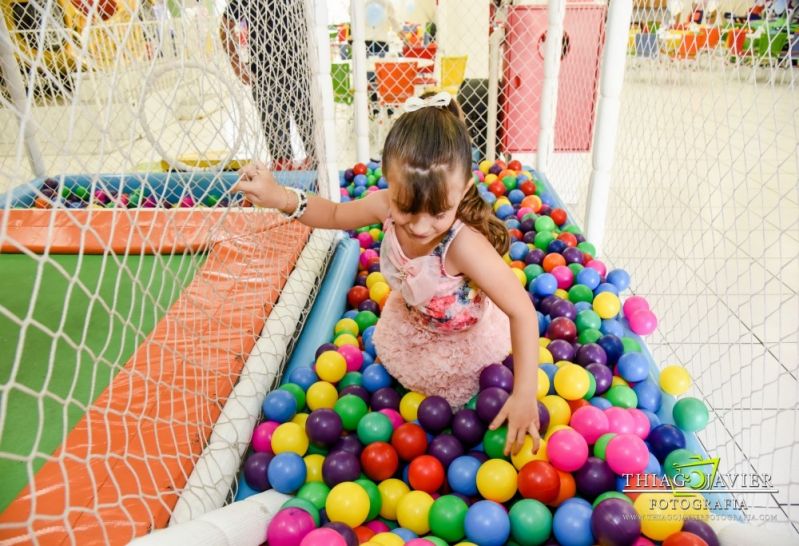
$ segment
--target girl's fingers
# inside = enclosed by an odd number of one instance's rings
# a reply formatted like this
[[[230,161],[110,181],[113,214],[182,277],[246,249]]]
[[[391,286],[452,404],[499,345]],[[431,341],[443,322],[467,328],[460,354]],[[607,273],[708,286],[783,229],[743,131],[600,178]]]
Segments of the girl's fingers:
[[[506,403],[501,409],[495,418],[492,422],[489,427],[491,430],[495,430],[497,428],[502,425],[502,424],[506,419],[508,415],[509,411]]]

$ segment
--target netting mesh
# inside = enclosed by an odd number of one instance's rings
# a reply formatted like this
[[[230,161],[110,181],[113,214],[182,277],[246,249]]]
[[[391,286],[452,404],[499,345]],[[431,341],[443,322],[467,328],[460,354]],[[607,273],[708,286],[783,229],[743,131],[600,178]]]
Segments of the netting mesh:
[[[118,1],[21,0],[3,3],[0,48],[2,91],[0,95],[0,272],[0,464],[5,478],[0,499],[0,541],[26,537],[41,541],[120,543],[166,523],[226,403],[244,372],[261,395],[269,388],[317,286],[332,242],[270,211],[247,208],[229,194],[239,164],[255,159],[269,163],[281,183],[326,193],[326,173],[318,167],[326,161],[319,100],[312,101],[319,69],[313,12],[302,2],[275,1],[189,4]],[[228,470],[213,475],[225,490],[236,488]],[[249,437],[226,438],[233,452],[245,450]],[[256,344],[271,312],[274,331],[263,331],[270,344]],[[261,366],[246,373],[248,358]],[[301,289],[291,284],[299,276]]]

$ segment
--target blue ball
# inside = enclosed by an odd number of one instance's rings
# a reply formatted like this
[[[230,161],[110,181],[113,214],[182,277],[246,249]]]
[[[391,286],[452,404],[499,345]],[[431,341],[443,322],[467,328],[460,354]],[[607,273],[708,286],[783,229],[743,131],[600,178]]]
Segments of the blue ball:
[[[619,357],[617,365],[618,372],[625,381],[636,383],[645,380],[649,375],[649,364],[645,356],[642,353],[632,352],[623,354]]]
[[[647,465],[643,472],[646,474],[653,474],[659,476],[664,475],[662,468],[660,464],[654,454],[650,452],[649,455],[649,460]]]
[[[548,326],[549,322],[549,318],[539,311],[536,311],[538,320],[539,330],[539,335],[542,336],[546,333]]]
[[[634,489],[634,483],[632,482],[635,478],[631,477],[631,482],[632,483],[628,483],[628,478],[625,476],[616,476],[616,491],[622,492],[626,489]]]
[[[615,365],[624,352],[624,346],[619,337],[609,334],[601,337],[596,343],[602,347],[606,354],[607,358],[607,362],[609,366]]]
[[[473,496],[478,494],[476,482],[476,476],[481,464],[476,458],[467,455],[463,455],[454,459],[447,470],[447,479],[450,486],[454,492],[468,496]]]
[[[382,189],[386,189],[388,187],[388,183],[386,179],[385,178],[381,176],[377,183],[378,188]]]
[[[649,410],[641,409],[642,412],[646,415],[649,420],[650,426],[650,430],[658,426],[662,423],[660,419],[656,414]],[[639,397],[639,405],[640,403],[640,394]]]
[[[526,243],[520,242],[516,242],[511,244],[509,250],[509,255],[512,260],[522,260],[526,257],[530,250]]]
[[[619,291],[624,291],[629,287],[630,281],[630,275],[625,270],[621,269],[614,269],[607,273],[606,278],[608,282],[616,286]]]
[[[270,483],[275,490],[285,494],[293,494],[304,484],[307,471],[304,459],[294,452],[284,452],[275,456],[269,464],[267,472],[268,478]]]
[[[601,278],[599,272],[592,268],[584,268],[578,272],[575,278],[576,283],[584,285],[593,290],[597,288],[601,282]]]
[[[373,357],[377,356],[376,355],[376,349],[374,345],[373,338],[375,330],[375,326],[373,325],[366,328],[362,334],[362,339],[365,351]],[[364,363],[364,369],[367,365]],[[357,311],[355,314],[357,315]]]
[[[318,377],[310,366],[298,366],[289,374],[289,381],[298,385],[304,390],[306,390],[313,384],[318,381]]]
[[[352,197],[357,197],[361,195],[366,191],[366,187],[364,186],[355,186],[352,192]]]
[[[501,546],[505,544],[510,534],[510,521],[508,515],[502,506],[492,501],[484,500],[474,503],[468,510],[465,518],[464,525],[467,540],[483,546]]]
[[[647,378],[632,387],[637,396],[637,407],[654,415],[660,408],[662,400],[662,393],[660,387],[653,381]],[[628,353],[632,355],[637,353]],[[654,428],[655,425],[650,428]]]
[[[410,483],[409,480],[409,464],[405,464],[403,467],[402,472],[402,479],[406,484]]]
[[[551,207],[556,207],[557,205],[556,201],[553,195],[548,193],[543,193],[543,191],[539,197],[541,198],[543,204],[549,205]]]
[[[552,253],[562,253],[567,247],[566,243],[560,240],[555,240],[551,241],[547,248],[547,252]]]
[[[504,222],[507,229],[520,229],[521,224],[517,218],[513,217],[508,217]]]
[[[651,451],[655,454],[659,461],[664,461],[668,454],[677,449],[685,448],[686,443],[684,434],[678,427],[668,424],[661,424],[650,431],[650,433],[647,439],[651,447]]]
[[[615,319],[603,319],[600,327],[600,331],[604,334],[612,335],[619,338],[623,337],[625,332],[624,327],[621,322]]]
[[[606,292],[611,292],[618,296],[619,295],[619,291],[617,287],[610,283],[606,282],[600,284],[594,291],[595,296],[601,293]]]
[[[370,172],[373,171],[379,167],[380,167],[380,163],[378,161],[370,160],[367,164],[367,168]]]
[[[557,279],[550,273],[544,273],[532,280],[532,290],[535,295],[542,297],[553,295],[557,289]]]
[[[238,480],[238,488],[235,497],[235,501],[243,500],[247,498],[260,492],[257,490],[250,487],[245,478],[243,472],[240,472]]]
[[[365,351],[360,351],[362,352],[363,362],[361,368],[364,368],[374,363],[374,357],[369,352]]]
[[[359,174],[354,177],[354,184],[357,186],[366,186],[368,181],[367,175]]]
[[[512,189],[508,194],[508,199],[514,204],[519,204],[525,197],[525,193],[518,189]]]
[[[357,315],[359,311],[356,309],[346,311],[343,315],[342,318],[349,318],[354,320],[354,319]]]
[[[591,528],[592,505],[584,499],[574,497],[560,505],[555,512],[552,525],[554,536],[562,546],[592,546],[595,541]]]
[[[372,393],[382,388],[389,387],[391,386],[392,378],[382,364],[373,364],[363,369],[362,376],[362,385],[368,392]]]
[[[556,365],[548,363],[544,364],[541,364],[540,367],[547,375],[549,379],[550,385],[548,394],[555,394],[554,381],[554,376],[558,369]]]
[[[292,419],[297,411],[297,403],[296,399],[289,391],[283,390],[274,390],[267,395],[263,403],[262,409],[266,419],[282,423],[286,422]]]
[[[414,539],[419,537],[414,532],[408,529],[402,527],[398,527],[390,531],[399,536],[406,542]]]
[[[493,205],[496,201],[497,199],[496,196],[492,193],[490,192],[486,192],[481,195],[485,202],[486,201],[489,205]]]
[[[504,204],[499,207],[496,212],[496,216],[502,220],[514,214],[514,210],[512,205]]]
[[[592,310],[594,308],[593,307],[592,303],[584,301],[580,301],[574,304],[576,312],[579,313],[582,311],[588,310]]]
[[[594,397],[589,400],[590,404],[603,410],[612,407],[612,403],[606,399],[601,397]]]

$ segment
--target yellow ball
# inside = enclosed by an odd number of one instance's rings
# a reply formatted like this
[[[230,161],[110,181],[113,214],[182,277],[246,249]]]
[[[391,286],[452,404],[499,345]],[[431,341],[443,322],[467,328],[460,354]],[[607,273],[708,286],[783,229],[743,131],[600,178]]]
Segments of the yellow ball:
[[[333,408],[338,398],[338,394],[335,387],[331,383],[324,381],[318,381],[310,386],[306,393],[306,403],[311,411],[323,408]]]
[[[710,519],[711,515],[704,497],[700,494],[692,494],[688,495],[683,493],[679,498],[679,507],[683,516],[683,520],[688,519],[700,520],[706,522]]]
[[[506,254],[503,254],[502,258],[505,263],[509,265],[512,261],[510,257],[509,253],[504,253]]]
[[[576,364],[566,363],[557,370],[554,377],[554,384],[556,392],[566,400],[577,400],[583,398],[589,390],[590,386],[589,372],[582,367]]]
[[[280,425],[274,430],[271,440],[272,451],[276,454],[287,452],[293,452],[301,456],[305,455],[309,446],[309,440],[304,429],[297,424],[292,422],[288,422]]]
[[[388,284],[382,281],[375,282],[370,288],[369,293],[370,299],[377,303],[379,303],[385,299],[389,294],[391,290]]]
[[[412,391],[405,394],[401,399],[399,409],[401,416],[408,422],[416,420],[419,406],[425,398],[425,396],[417,392]]]
[[[356,527],[364,523],[369,513],[370,505],[370,501],[367,492],[359,485],[353,482],[342,482],[333,487],[330,491],[325,503],[325,507],[328,518],[332,521],[345,523],[351,527]]]
[[[562,397],[555,395],[547,395],[542,400],[542,402],[546,407],[549,412],[550,418],[550,429],[555,425],[564,425],[568,424],[571,416],[571,410],[567,402]]]
[[[635,500],[633,505],[641,520],[641,533],[652,540],[662,541],[671,535],[680,531],[683,525],[680,509],[675,509],[675,498],[673,494],[664,492],[655,493],[641,493]]]
[[[383,231],[378,228],[373,228],[369,230],[369,233],[375,241],[380,241],[383,235]]]
[[[573,364],[570,362],[565,360],[561,360],[557,362],[556,361],[555,366],[558,368],[560,368],[564,366],[564,365]]]
[[[533,460],[546,460],[546,443],[543,437],[540,441],[539,450],[535,453],[532,452],[532,438],[529,434],[525,436],[524,444],[518,454],[511,455],[511,460],[515,469],[520,470],[527,463]]]
[[[539,368],[537,374],[538,378],[538,382],[537,399],[540,400],[544,398],[548,393],[550,387],[550,383],[549,376],[543,370]]]
[[[539,346],[542,347],[548,347],[548,346],[551,342],[552,341],[548,338],[544,337],[539,337]]]
[[[454,545],[455,546],[478,546],[477,544],[470,542],[460,542]]]
[[[621,304],[619,298],[611,292],[602,292],[595,297],[593,301],[593,310],[603,319],[610,319],[615,317],[618,315],[621,308]]]
[[[338,348],[345,345],[350,345],[360,349],[360,345],[357,337],[347,333],[338,335],[333,342]],[[346,362],[345,367],[346,369]]]
[[[554,295],[559,298],[564,300],[568,300],[568,292],[565,290],[560,288],[555,291]]]
[[[371,273],[367,276],[366,283],[367,288],[372,288],[372,286],[378,282],[387,282],[382,274],[382,273],[376,271]]]
[[[412,531],[418,535],[422,535],[427,534],[430,530],[428,518],[429,518],[429,513],[434,501],[431,495],[423,491],[411,491],[400,500],[397,509],[397,521],[399,525]]]
[[[659,382],[662,389],[667,393],[674,396],[678,396],[686,393],[691,386],[692,382],[691,378],[688,372],[684,367],[677,365],[671,365],[662,369],[660,373]]]
[[[554,359],[550,351],[547,348],[539,346],[539,361],[541,364],[546,363],[553,363]]]
[[[490,169],[493,164],[493,162],[489,160],[484,160],[479,163],[479,170],[483,172],[484,174],[488,174]]]
[[[291,420],[290,422],[295,423],[300,426],[304,431],[305,425],[305,424],[310,414],[306,413],[297,413]]]
[[[403,539],[398,535],[394,533],[388,532],[385,532],[376,534],[370,538],[370,542],[384,546],[401,546],[405,543]]]
[[[506,205],[511,205],[511,203],[509,199],[505,197],[498,197],[493,206],[494,211],[496,212],[501,206]]]
[[[498,179],[496,178],[498,178],[496,174],[490,173],[485,176],[484,182],[486,185],[490,185],[492,183]]]
[[[545,435],[545,440],[548,441],[551,436],[556,432],[560,430],[572,428],[567,425],[563,424],[557,424],[559,425],[550,426],[547,431]]]
[[[526,284],[526,276],[524,272],[520,269],[516,268],[511,268],[512,271],[519,281],[523,288]]]
[[[613,376],[612,378],[611,387],[616,386],[629,386],[628,382],[622,378],[618,376]]]
[[[502,503],[508,500],[514,496],[517,490],[517,471],[511,463],[501,459],[490,459],[481,465],[477,473],[476,482],[478,490],[484,498],[497,502]],[[529,452],[530,446],[527,447]]]
[[[348,333],[356,337],[359,333],[359,328],[357,324],[353,319],[349,318],[344,318],[337,322],[334,328],[334,332],[336,336],[344,333]]]
[[[316,372],[319,378],[330,383],[335,383],[341,380],[347,372],[347,364],[343,355],[336,351],[329,350],[320,354],[316,361]],[[341,334],[338,339],[344,336],[353,336],[350,334]]]
[[[410,489],[402,480],[391,478],[378,484],[378,488],[381,498],[381,503],[380,516],[387,519],[396,520],[398,504],[405,495],[409,494]]]
[[[325,457],[320,454],[311,454],[304,457],[304,461],[306,466],[306,482],[323,482],[322,469]]]

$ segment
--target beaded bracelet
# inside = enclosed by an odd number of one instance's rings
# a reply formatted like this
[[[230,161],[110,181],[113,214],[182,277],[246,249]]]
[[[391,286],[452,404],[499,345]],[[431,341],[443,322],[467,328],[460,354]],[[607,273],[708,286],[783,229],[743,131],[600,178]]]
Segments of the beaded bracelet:
[[[299,219],[304,214],[307,207],[308,201],[306,192],[302,190],[296,188],[290,187],[286,187],[286,189],[294,193],[297,197],[297,206],[291,214],[286,214],[281,212],[287,219],[292,220]]]

